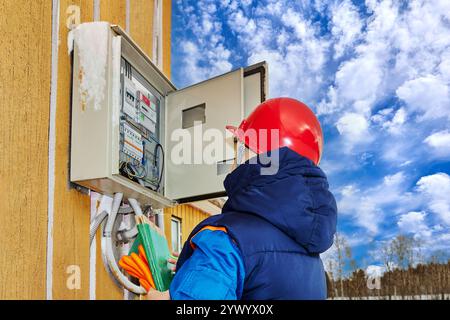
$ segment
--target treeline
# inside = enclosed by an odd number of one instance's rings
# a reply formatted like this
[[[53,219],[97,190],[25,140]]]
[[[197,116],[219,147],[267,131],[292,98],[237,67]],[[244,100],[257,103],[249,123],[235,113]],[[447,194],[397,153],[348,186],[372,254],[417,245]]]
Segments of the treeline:
[[[377,297],[384,299],[419,299],[425,297],[429,299],[449,299],[450,295],[450,259],[446,264],[440,263],[436,263],[420,264],[414,267],[410,267],[406,269],[396,269],[386,272],[379,278],[367,276],[365,272],[360,269],[353,271],[351,275],[342,279],[333,279],[332,273],[327,273],[328,297],[332,299],[342,297],[346,298]]]
[[[336,298],[378,297],[382,299],[419,299],[423,298],[432,299],[450,299],[450,253],[445,250],[436,251],[431,254],[424,254],[426,244],[407,235],[398,235],[385,243],[375,251],[376,259],[381,263],[376,270],[370,270],[372,274],[367,274],[354,258],[347,240],[342,234],[337,233],[334,240],[334,244],[325,261],[325,266],[327,273],[328,297]]]

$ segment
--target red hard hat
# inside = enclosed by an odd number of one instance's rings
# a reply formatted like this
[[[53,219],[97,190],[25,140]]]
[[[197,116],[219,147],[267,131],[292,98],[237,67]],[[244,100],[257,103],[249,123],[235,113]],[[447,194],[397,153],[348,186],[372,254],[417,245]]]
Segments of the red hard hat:
[[[282,97],[268,100],[259,105],[247,118],[243,120],[238,128],[231,126],[225,127],[229,130],[242,142],[250,149],[258,154],[263,153],[283,147],[287,147],[301,155],[311,160],[317,165],[320,161],[323,145],[323,136],[320,124],[317,118],[311,110],[303,103],[294,99]],[[278,130],[278,136],[270,136],[273,129]]]

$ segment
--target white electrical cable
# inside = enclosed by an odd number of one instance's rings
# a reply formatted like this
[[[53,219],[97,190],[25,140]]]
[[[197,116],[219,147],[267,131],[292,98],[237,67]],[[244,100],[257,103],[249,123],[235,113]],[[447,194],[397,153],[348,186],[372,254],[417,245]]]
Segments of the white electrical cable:
[[[95,217],[92,220],[90,228],[90,244],[91,244],[96,234],[98,228],[109,214],[111,212],[112,208],[113,199],[110,197],[106,195],[102,195],[101,198],[99,205],[96,211]]]
[[[115,193],[113,201],[112,210],[106,222],[103,232],[102,245],[102,249],[104,253],[104,258],[111,273],[120,285],[121,285],[128,290],[133,292],[137,294],[146,294],[146,290],[143,288],[132,283],[121,271],[117,263],[113,252],[112,241],[111,237],[113,228],[121,202],[123,197],[123,193]],[[135,199],[129,199],[130,204],[135,210],[135,215],[141,214],[142,216],[142,211],[139,205]]]
[[[130,205],[133,209],[136,216],[142,216],[143,214],[142,210],[137,200],[132,198],[129,198],[128,201]]]
[[[103,211],[95,217],[92,222],[90,228],[90,246],[96,234],[98,228],[108,215],[108,212],[104,211]]]

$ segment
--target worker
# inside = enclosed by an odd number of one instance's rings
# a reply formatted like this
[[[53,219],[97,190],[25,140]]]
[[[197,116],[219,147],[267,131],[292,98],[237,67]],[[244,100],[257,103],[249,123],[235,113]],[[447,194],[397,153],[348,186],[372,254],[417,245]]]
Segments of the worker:
[[[148,299],[264,300],[268,299],[325,299],[327,295],[326,276],[319,254],[327,250],[332,244],[336,228],[337,212],[335,197],[330,193],[326,175],[318,166],[322,154],[323,140],[322,131],[318,120],[314,114],[305,104],[290,98],[277,98],[268,100],[257,107],[238,127],[227,127],[235,136],[238,143],[247,149],[242,162],[238,153],[235,169],[226,177],[224,184],[228,198],[220,214],[209,217],[195,227],[185,243],[176,266],[176,272],[169,290],[165,292],[151,291],[147,294]],[[267,158],[278,153],[277,171],[272,174],[262,174]],[[260,140],[263,135],[246,134],[252,130],[258,132],[276,132],[277,139]]]

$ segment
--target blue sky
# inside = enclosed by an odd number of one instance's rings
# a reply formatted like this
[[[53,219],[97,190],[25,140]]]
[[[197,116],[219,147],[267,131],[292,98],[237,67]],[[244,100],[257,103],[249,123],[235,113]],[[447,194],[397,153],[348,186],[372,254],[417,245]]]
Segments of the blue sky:
[[[422,241],[424,255],[430,255],[434,250],[450,250],[450,0],[384,1],[373,0],[359,1],[297,1],[253,0],[187,1],[173,0],[173,19],[172,74],[174,82],[179,88],[237,68],[264,60],[269,63],[269,97],[288,96],[304,101],[318,114],[325,134],[325,148],[321,166],[328,175],[331,188],[337,199],[339,211],[339,230],[347,239],[361,267],[380,264],[379,247],[399,233],[409,234]]]

